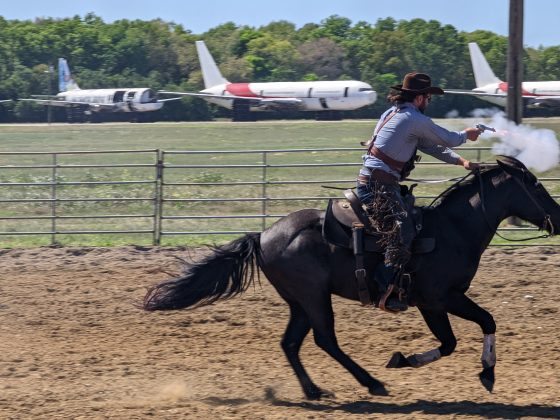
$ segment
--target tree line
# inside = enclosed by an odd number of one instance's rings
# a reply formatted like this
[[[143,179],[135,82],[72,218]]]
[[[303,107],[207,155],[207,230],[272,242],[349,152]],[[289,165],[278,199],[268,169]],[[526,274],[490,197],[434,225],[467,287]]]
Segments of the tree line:
[[[483,30],[464,32],[435,20],[412,19],[398,21],[390,17],[379,20],[373,24],[363,21],[353,23],[350,19],[336,15],[328,17],[319,23],[309,23],[299,28],[287,21],[275,21],[260,27],[240,26],[230,21],[197,35],[181,25],[157,19],[148,21],[123,19],[108,24],[92,13],[65,19],[43,18],[32,21],[8,20],[0,17],[0,99],[28,98],[32,95],[56,94],[58,85],[56,71],[51,71],[59,56],[67,59],[73,74],[81,88],[150,87],[155,90],[197,91],[204,88],[195,47],[195,40],[204,40],[226,78],[233,82],[250,82],[355,79],[370,83],[380,97],[374,105],[346,114],[351,118],[377,118],[387,105],[383,98],[391,85],[400,83],[404,74],[413,70],[429,73],[435,84],[443,87],[473,89],[474,81],[467,44],[477,42],[498,77],[506,79],[507,37]],[[524,80],[560,80],[560,46],[544,47],[524,48]],[[160,120],[208,120],[228,114],[226,110],[208,105],[202,99],[186,98],[167,104],[157,113]],[[46,108],[27,102],[12,102],[0,106],[0,121],[46,121]],[[471,109],[489,105],[473,98],[447,95],[434,102],[430,109],[430,116],[441,117],[451,110],[466,116]],[[57,109],[53,118],[64,120],[63,111]]]

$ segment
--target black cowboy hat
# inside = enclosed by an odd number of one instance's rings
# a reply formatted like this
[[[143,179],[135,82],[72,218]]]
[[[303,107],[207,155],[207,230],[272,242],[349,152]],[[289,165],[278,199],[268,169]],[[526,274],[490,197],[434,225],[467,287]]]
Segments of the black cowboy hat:
[[[431,78],[427,74],[421,73],[413,72],[405,75],[403,83],[399,85],[393,86],[391,88],[399,91],[420,94],[434,94],[443,95],[444,91],[440,87],[431,86]]]

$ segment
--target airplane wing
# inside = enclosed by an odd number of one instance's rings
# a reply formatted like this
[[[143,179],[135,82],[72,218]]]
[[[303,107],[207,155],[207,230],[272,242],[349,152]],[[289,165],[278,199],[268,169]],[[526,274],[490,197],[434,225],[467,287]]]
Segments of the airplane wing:
[[[528,107],[548,107],[552,108],[556,107],[560,107],[560,96],[524,96],[528,103]]]
[[[281,97],[272,98],[250,97],[231,95],[220,95],[204,93],[185,92],[163,91],[159,91],[157,93],[174,95],[191,96],[211,99],[240,100],[250,102],[252,106],[256,106],[265,108],[286,109],[292,109],[297,108],[304,102],[300,99],[296,98],[287,98]]]
[[[470,90],[450,89],[444,89],[444,93],[467,95],[473,96],[490,97],[507,97],[507,95],[506,94],[498,93],[493,93],[479,92]]]
[[[239,100],[254,101],[258,101],[261,99],[257,97],[250,97],[231,95],[220,95],[205,93],[186,92],[164,91],[158,91],[158,93],[165,94],[173,95],[190,96],[206,98],[210,98],[223,99],[233,100],[237,99]]]
[[[181,97],[173,97],[175,98],[170,98],[158,99],[157,102],[161,102],[166,103],[164,102],[174,101],[182,99]]]
[[[303,102],[301,99],[295,98],[262,98],[261,101],[262,106],[273,108],[282,109],[296,109],[300,107]]]
[[[35,102],[44,105],[56,106],[61,107],[83,106],[87,106],[93,110],[113,110],[118,108],[119,104],[109,104],[86,102],[74,101],[70,101],[51,99],[29,99],[25,98],[23,99],[19,99],[19,101],[26,101]]]
[[[526,95],[522,95],[522,97],[528,107],[560,107],[560,96],[542,96]],[[470,90],[448,89],[443,90],[445,93],[467,95],[481,97],[481,98],[488,97],[496,97],[507,98],[507,94],[503,93],[491,93],[479,92]]]

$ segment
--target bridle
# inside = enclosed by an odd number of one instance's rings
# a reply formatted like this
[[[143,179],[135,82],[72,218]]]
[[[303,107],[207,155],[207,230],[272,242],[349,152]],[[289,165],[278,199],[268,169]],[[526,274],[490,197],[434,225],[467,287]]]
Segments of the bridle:
[[[546,213],[544,209],[534,196],[527,188],[524,181],[515,176],[511,176],[522,189],[543,216],[543,221],[540,229],[545,231],[548,226],[550,229],[550,233],[528,238],[516,239],[507,238],[503,236],[497,231],[494,233],[500,238],[508,241],[517,242],[526,241],[536,239],[547,238],[555,235],[554,228],[550,215]],[[482,212],[485,220],[489,228],[493,229],[488,219],[485,203],[484,194],[484,188],[482,178],[481,170],[475,170],[474,173],[478,178],[480,187],[480,195]],[[522,169],[524,179],[526,170]],[[538,180],[535,185],[539,184]]]
[[[529,190],[526,187],[524,182],[519,179],[515,176],[511,176],[518,184],[543,216],[543,222],[540,229],[546,231],[546,227],[550,227],[550,233],[528,238],[516,239],[506,238],[497,231],[494,233],[500,238],[507,241],[516,242],[528,241],[529,240],[545,238],[555,235],[554,228],[551,218]],[[491,230],[494,229],[490,222],[489,222],[485,205],[484,188],[482,177],[482,169],[498,168],[498,165],[490,165],[484,164],[479,168],[472,171],[459,179],[453,178],[456,182],[436,197],[429,206],[432,207],[440,198],[444,196],[467,178],[471,176],[474,176],[478,178],[480,187],[480,195],[481,207],[484,219],[487,225]],[[524,178],[526,170],[522,169]]]

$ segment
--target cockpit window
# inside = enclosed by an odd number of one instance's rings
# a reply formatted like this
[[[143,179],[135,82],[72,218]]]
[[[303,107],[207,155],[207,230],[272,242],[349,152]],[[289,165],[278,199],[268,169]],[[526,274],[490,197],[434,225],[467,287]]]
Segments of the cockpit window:
[[[359,90],[360,92],[365,91],[373,91],[373,88],[359,88]]]

